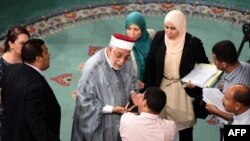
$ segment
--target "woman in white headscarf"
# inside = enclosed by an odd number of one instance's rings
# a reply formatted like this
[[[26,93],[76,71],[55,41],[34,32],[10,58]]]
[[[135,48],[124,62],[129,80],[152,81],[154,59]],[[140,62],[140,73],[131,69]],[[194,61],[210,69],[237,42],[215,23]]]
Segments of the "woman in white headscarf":
[[[192,135],[193,127],[196,122],[195,112],[193,106],[193,98],[201,97],[202,92],[201,88],[196,87],[190,83],[189,83],[184,87],[180,80],[182,78],[190,72],[194,67],[196,63],[209,63],[208,59],[205,53],[201,40],[197,38],[186,32],[186,17],[181,11],[177,10],[171,10],[166,16],[164,22],[164,30],[157,32],[152,42],[150,51],[147,59],[146,68],[146,87],[153,86],[157,86],[164,90],[167,95],[167,103],[165,107],[160,114],[162,118],[170,119],[176,122],[177,127],[179,131],[179,141],[192,141],[193,139]]]

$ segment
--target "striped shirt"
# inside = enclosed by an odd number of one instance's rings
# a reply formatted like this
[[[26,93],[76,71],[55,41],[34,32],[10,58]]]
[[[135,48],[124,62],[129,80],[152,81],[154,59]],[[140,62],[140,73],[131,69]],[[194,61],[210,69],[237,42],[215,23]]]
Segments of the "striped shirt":
[[[216,87],[222,91],[224,94],[228,86],[240,84],[241,85],[245,85],[250,88],[250,64],[246,62],[240,62],[240,65],[235,69],[231,72],[229,73],[223,72],[223,73],[219,81],[216,85]],[[225,124],[217,118],[217,116],[215,116],[216,118],[216,122],[219,127],[223,128]]]

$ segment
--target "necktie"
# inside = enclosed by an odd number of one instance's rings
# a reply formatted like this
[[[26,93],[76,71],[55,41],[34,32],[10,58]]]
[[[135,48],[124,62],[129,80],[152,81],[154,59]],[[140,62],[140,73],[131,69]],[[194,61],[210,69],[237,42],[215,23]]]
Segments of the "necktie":
[[[234,121],[233,117],[231,118],[230,118],[227,125],[232,125],[233,121]]]
[[[221,77],[219,81],[216,85],[217,88],[221,91],[223,91],[225,80],[225,76],[224,75],[222,76]]]

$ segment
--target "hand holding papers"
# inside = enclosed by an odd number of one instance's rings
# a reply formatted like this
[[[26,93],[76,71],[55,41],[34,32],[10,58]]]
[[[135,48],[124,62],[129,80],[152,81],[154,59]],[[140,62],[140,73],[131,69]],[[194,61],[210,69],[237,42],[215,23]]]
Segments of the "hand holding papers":
[[[221,71],[217,70],[216,66],[211,64],[197,64],[193,70],[187,75],[183,78],[182,79],[181,78],[182,82],[187,83],[190,81],[191,81],[191,83],[197,86],[202,88],[205,87],[211,87],[217,80],[221,73]]]
[[[226,112],[226,111],[222,103],[222,99],[224,96],[224,95],[219,89],[215,88],[203,88],[203,100],[207,103],[215,105],[218,109],[224,112]],[[225,124],[228,122],[224,119],[220,117],[216,116],[216,117],[219,121],[218,125],[219,124],[221,123]]]
[[[225,111],[224,107],[222,103],[222,99],[224,96],[224,95],[219,89],[215,88],[203,88],[203,99],[206,103],[210,103],[216,105],[217,107],[218,108],[223,111]]]

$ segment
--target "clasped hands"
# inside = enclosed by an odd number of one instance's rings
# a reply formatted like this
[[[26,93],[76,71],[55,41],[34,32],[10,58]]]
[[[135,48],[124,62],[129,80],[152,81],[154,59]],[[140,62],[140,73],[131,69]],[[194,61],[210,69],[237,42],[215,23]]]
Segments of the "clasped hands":
[[[112,112],[115,113],[123,114],[127,112],[129,112],[134,108],[138,106],[139,101],[142,97],[142,95],[143,94],[134,92],[131,94],[131,98],[134,104],[133,106],[129,107],[127,106],[129,106],[129,102],[127,103],[125,107],[121,106],[113,106],[113,108]]]

